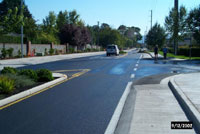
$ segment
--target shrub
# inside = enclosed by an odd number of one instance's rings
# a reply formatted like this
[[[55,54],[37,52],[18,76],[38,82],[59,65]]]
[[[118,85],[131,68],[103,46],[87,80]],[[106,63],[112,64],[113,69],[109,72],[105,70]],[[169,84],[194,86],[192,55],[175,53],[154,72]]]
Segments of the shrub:
[[[55,54],[58,55],[59,55],[59,50],[57,49],[55,49]]]
[[[89,52],[91,52],[91,50],[92,49],[88,48],[84,51]]]
[[[6,58],[6,57],[8,53],[4,47],[1,51],[2,54],[2,58]]]
[[[48,52],[46,47],[45,50],[45,55],[48,55]]]
[[[5,75],[3,76],[5,76],[13,80],[14,80],[14,86],[19,89],[20,88],[26,87],[27,86],[31,86],[35,84],[34,80],[30,79],[28,76],[22,75],[7,74]]]
[[[81,50],[77,50],[77,53],[82,53],[82,51]]]
[[[45,82],[50,81],[54,79],[52,75],[52,72],[46,69],[39,69],[41,70],[37,70],[38,82]]]
[[[43,53],[36,53],[36,56],[43,56]]]
[[[54,54],[55,50],[51,48],[49,51],[49,54],[52,55]]]
[[[21,57],[22,53],[21,54],[21,50],[18,50],[18,54],[17,57]]]
[[[7,78],[9,77],[4,76],[0,76],[0,92],[3,93],[8,94],[13,92],[14,88],[14,80]]]
[[[99,50],[94,48],[90,51],[95,52],[97,52]]]
[[[35,81],[37,81],[38,76],[37,75],[36,71],[29,69],[23,69],[25,70],[20,70],[19,73],[19,75],[23,75],[26,76]]]
[[[75,51],[75,49],[73,48],[69,48],[69,53],[74,53]]]
[[[189,56],[190,54],[190,48],[184,48],[182,47],[178,49],[178,55],[180,55]],[[190,56],[195,57],[200,57],[200,53],[198,52],[200,52],[200,48],[193,48],[192,46],[191,50],[191,54],[193,54]],[[168,51],[170,53],[174,53],[174,52],[173,48],[169,48]]]
[[[2,71],[1,70],[1,74],[16,74],[18,72],[17,69],[10,67],[4,67]]]
[[[9,48],[7,51],[7,52],[9,56],[9,57],[13,57],[13,53],[14,49],[13,48]]]

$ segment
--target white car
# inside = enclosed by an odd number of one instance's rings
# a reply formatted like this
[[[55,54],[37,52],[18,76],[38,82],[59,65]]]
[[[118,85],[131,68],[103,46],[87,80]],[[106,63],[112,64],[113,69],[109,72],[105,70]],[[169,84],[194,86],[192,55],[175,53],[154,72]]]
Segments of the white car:
[[[106,49],[107,56],[113,55],[113,54],[117,56],[118,54],[119,56],[119,50],[117,45],[108,45]]]

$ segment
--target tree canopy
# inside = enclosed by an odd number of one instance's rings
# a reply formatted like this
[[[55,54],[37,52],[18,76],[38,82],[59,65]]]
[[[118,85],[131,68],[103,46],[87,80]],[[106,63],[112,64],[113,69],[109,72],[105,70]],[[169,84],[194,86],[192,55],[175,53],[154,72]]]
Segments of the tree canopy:
[[[32,15],[28,9],[24,2],[24,5],[21,10],[21,8],[21,0],[3,0],[0,4],[0,24],[1,30],[0,28],[0,33],[3,34],[13,33],[20,34],[21,32],[20,28],[23,23],[24,26],[24,33],[26,38],[32,39],[34,38],[36,34],[35,32],[36,26],[36,22],[33,18]],[[21,14],[21,12],[22,10],[23,14]],[[23,19],[23,22],[22,21]]]
[[[189,28],[191,33],[192,33],[194,38],[197,42],[199,45],[200,43],[200,6],[197,8],[193,8],[195,9],[191,10],[187,19],[188,25]]]
[[[179,10],[179,18],[178,20],[179,24],[178,22],[179,28],[178,27],[179,34],[178,39],[181,40],[186,36],[187,28],[187,24],[186,20],[187,16],[187,11],[185,7],[183,6],[181,6]],[[175,16],[176,12],[174,8],[173,7],[170,11],[168,16],[166,16],[165,21],[165,26],[166,30],[170,36],[170,39],[173,40],[174,40],[174,30],[176,18],[175,19],[176,15]]]
[[[62,44],[66,44],[69,43],[70,45],[77,46],[83,46],[91,42],[91,37],[89,32],[87,28],[85,27],[81,27],[74,24],[65,24],[62,28],[59,34],[59,38],[60,38]]]
[[[146,37],[146,42],[148,46],[153,47],[156,45],[159,45],[157,46],[161,47],[163,46],[165,42],[166,36],[164,28],[161,27],[160,24],[156,23],[148,33]]]

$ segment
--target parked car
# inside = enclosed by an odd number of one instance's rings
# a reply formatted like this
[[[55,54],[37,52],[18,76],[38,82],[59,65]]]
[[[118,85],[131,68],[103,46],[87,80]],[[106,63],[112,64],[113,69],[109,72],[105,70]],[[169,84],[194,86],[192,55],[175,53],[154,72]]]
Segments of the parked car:
[[[115,56],[119,55],[119,50],[117,45],[108,45],[106,49],[107,56],[113,55],[117,55]]]

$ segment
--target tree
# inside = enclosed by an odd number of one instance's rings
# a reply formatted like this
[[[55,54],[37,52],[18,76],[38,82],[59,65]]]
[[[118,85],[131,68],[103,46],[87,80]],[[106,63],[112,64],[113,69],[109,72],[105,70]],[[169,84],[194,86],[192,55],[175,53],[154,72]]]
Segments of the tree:
[[[187,19],[188,26],[193,35],[194,39],[196,40],[199,45],[200,45],[200,6],[197,8],[193,8],[195,9],[191,10]]]
[[[43,23],[40,27],[38,31],[38,39],[42,41],[42,42],[51,43],[51,42],[58,43],[60,42],[58,36],[59,29],[58,31],[57,26],[57,18],[56,14],[52,11],[50,11],[48,16],[45,17],[45,19],[43,19]]]
[[[88,27],[80,27],[79,25],[79,27],[81,30],[81,44],[79,45],[84,46],[87,44],[91,43],[92,40],[91,35],[88,29],[86,28]]]
[[[91,45],[96,44],[97,38],[96,33],[93,27],[88,25],[87,28],[91,36],[91,42],[89,43],[93,44]]]
[[[118,30],[120,33],[120,34],[124,35],[127,29],[128,28],[124,25],[120,25],[118,28]]]
[[[13,9],[9,9],[6,15],[2,17],[2,21],[3,20],[0,24],[2,25],[0,25],[2,29],[1,32],[3,34],[5,34],[13,32],[17,29],[18,29],[19,25],[21,21],[20,22],[20,17],[21,16],[17,15],[18,11],[18,8],[17,7]]]
[[[142,37],[140,33],[140,28],[132,26],[133,27],[127,27],[123,25],[120,25],[118,29],[118,31],[119,31],[121,35],[123,35],[129,39],[133,41],[132,42],[136,43],[138,41],[142,39]]]
[[[75,26],[77,25],[71,24],[65,24],[61,30],[59,34],[59,37],[62,44],[66,44],[69,43],[71,45],[81,47],[79,46],[83,46],[91,42],[91,36],[87,28],[85,27]]]
[[[65,24],[62,28],[59,34],[59,39],[60,37],[61,44],[65,44],[69,43],[70,45],[77,46],[80,42],[81,32],[79,28],[78,30],[78,27],[72,24]]]
[[[99,41],[102,46],[105,47],[110,44],[115,44],[119,46],[120,48],[122,45],[120,41],[121,37],[120,39],[121,36],[120,33],[116,30],[108,28],[104,28],[106,29],[101,29],[99,33]]]
[[[68,23],[69,18],[67,10],[63,12],[61,11],[60,11],[57,17],[56,23],[57,27],[58,30],[62,30],[61,29],[64,25]]]
[[[77,24],[79,21],[80,16],[81,15],[77,14],[76,10],[72,10],[74,11],[69,12],[69,20],[68,24]]]
[[[4,17],[4,15],[5,17],[10,9],[12,10],[16,8],[17,7],[19,9],[17,13],[17,15],[20,15],[21,11],[21,0],[3,0],[0,4],[0,21],[3,21]],[[32,18],[32,15],[28,9],[28,8],[24,3],[23,11],[24,17],[31,18]]]
[[[153,27],[148,33],[146,37],[146,41],[147,45],[152,46],[150,47],[154,47],[155,45],[159,45],[157,46],[162,47],[164,45],[166,36],[164,28],[161,27],[160,24],[156,23]]]
[[[101,29],[107,29],[105,28],[111,29],[109,24],[105,23],[102,23],[101,25]]]
[[[43,19],[43,28],[44,32],[46,32],[52,34],[56,34],[57,30],[56,29],[56,14],[54,12],[50,11],[48,17],[47,15],[45,19]]]
[[[35,31],[36,29],[36,23],[32,16],[32,15],[29,11],[27,5],[26,7],[25,3],[21,10],[21,1],[22,0],[3,0],[0,4],[0,23],[1,31],[0,31],[2,34],[15,33],[20,34],[21,32],[20,27],[21,29],[21,25],[25,26],[24,27],[24,30],[25,38],[29,39],[33,39],[36,35]],[[23,12],[23,15],[21,15],[21,11]],[[22,23],[22,19],[23,19],[23,23]]]
[[[178,36],[178,40],[180,40],[184,39],[185,36],[187,31],[187,25],[186,21],[187,15],[187,11],[185,7],[183,6],[181,6],[179,12],[179,16],[178,20],[179,24],[178,23],[179,27],[178,29],[179,33]],[[172,8],[169,13],[169,17],[168,15],[165,19],[165,26],[166,30],[169,34],[170,38],[171,37],[170,39],[171,41],[174,40],[175,36],[174,38],[175,35],[174,34],[175,31],[174,30],[176,18],[174,17],[176,17],[176,13],[175,8]]]

